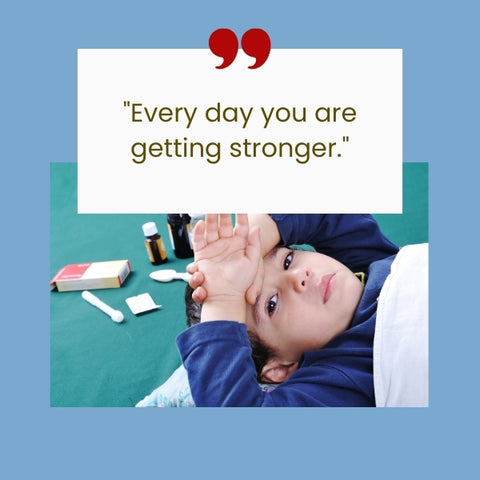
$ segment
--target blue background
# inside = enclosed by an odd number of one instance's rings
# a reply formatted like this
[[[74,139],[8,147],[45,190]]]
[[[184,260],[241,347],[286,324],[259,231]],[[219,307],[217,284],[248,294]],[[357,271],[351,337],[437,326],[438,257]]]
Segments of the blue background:
[[[478,356],[479,316],[476,304],[478,259],[476,255],[478,215],[468,214],[478,205],[477,180],[478,147],[478,16],[474,1],[415,1],[241,1],[91,1],[46,1],[3,2],[1,10],[1,182],[3,278],[0,361],[2,388],[0,398],[1,477],[6,478],[144,478],[151,475],[182,478],[259,478],[268,474],[280,478],[323,477],[420,478],[441,473],[450,478],[466,478],[479,469],[474,459],[478,451]],[[268,31],[274,48],[402,48],[404,52],[404,162],[426,161],[430,163],[431,324],[431,408],[424,410],[337,410],[175,409],[167,410],[49,408],[49,162],[76,161],[76,49],[85,48],[207,48],[210,33],[220,27],[228,27],[240,34],[255,26]]]

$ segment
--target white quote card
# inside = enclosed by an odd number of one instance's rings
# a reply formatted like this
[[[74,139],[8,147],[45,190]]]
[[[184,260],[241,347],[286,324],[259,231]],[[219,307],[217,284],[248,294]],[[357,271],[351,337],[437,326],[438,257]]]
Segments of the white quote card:
[[[222,61],[207,49],[79,49],[78,54],[78,213],[162,213],[186,211],[214,212],[323,213],[402,213],[402,49],[272,49],[267,60],[259,69],[249,69],[254,61],[241,50],[229,68],[216,69]]]

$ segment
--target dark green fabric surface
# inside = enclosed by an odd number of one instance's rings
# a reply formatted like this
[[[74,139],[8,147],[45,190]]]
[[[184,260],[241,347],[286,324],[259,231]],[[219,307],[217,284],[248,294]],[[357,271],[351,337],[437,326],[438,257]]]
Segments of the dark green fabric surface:
[[[174,256],[168,235],[165,215],[76,215],[77,187],[76,163],[51,163],[51,277],[65,264],[123,259],[130,259],[132,272],[123,286],[117,289],[92,290],[99,298],[124,313],[125,321],[116,325],[108,316],[83,300],[80,292],[51,292],[51,406],[132,406],[165,380],[181,362],[176,348],[175,338],[185,327],[183,294],[186,283],[179,281],[163,284],[149,279],[149,273],[160,268],[172,268],[183,272],[190,260],[179,260]],[[162,266],[153,266],[147,257],[142,226],[146,221],[156,221],[170,260]],[[162,309],[136,316],[128,308],[125,299],[146,292],[150,293],[156,304],[164,305]]]
[[[403,246],[408,244],[423,243],[428,242],[428,163],[403,163],[403,213],[398,215],[382,214],[374,215],[380,225],[383,232],[395,243],[399,246]]]
[[[172,268],[183,272],[190,260],[179,260],[174,256],[168,236],[165,215],[80,215],[76,214],[77,188],[76,163],[51,163],[51,277],[65,264],[129,258],[133,271],[120,289],[106,289],[92,291],[102,300],[124,313],[126,321],[116,325],[109,317],[83,300],[80,292],[51,292],[50,347],[51,356],[50,369],[51,406],[132,406],[166,380],[181,363],[175,344],[175,338],[185,327],[185,319],[183,295],[185,283],[180,281],[164,284],[149,279],[149,273],[159,268]],[[404,164],[404,213],[400,215],[375,215],[386,235],[399,245],[428,242],[428,164],[424,163]],[[148,221],[155,221],[163,238],[169,259],[167,264],[156,267],[149,262],[143,240],[142,224]],[[157,304],[163,305],[162,309],[138,316],[132,315],[124,299],[145,292],[149,293]]]

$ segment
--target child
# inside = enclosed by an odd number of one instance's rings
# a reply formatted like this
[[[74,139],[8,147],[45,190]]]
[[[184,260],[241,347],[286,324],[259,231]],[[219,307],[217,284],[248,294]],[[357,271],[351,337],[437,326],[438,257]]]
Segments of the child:
[[[234,230],[229,215],[209,216],[194,232],[195,272],[192,279],[196,300],[203,301],[201,323],[182,333],[177,342],[188,377],[196,406],[372,406],[376,404],[374,386],[374,338],[376,322],[377,300],[398,249],[382,235],[372,217],[364,215],[293,215],[251,216],[252,223],[260,225],[262,243],[255,227],[250,234],[247,216],[239,215]],[[260,370],[261,380],[281,384],[274,390],[266,393],[258,386],[248,335],[257,337],[268,349],[269,354]],[[284,244],[308,243],[325,254],[276,248],[262,259],[262,255],[280,242]],[[362,274],[367,280],[364,286],[358,277]]]

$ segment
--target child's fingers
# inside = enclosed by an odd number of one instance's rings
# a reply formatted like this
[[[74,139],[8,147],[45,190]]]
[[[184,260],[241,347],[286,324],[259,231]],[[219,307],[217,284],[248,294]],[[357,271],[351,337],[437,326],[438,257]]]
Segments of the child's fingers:
[[[236,214],[236,222],[234,230],[235,236],[237,236],[243,238],[247,240],[249,232],[248,214]]]
[[[264,273],[263,264],[262,260],[260,260],[259,268],[255,277],[254,281],[247,290],[245,296],[247,303],[251,305],[255,305],[257,298],[261,294],[263,286]]]
[[[218,231],[217,214],[207,214],[205,217],[205,222],[206,226],[205,231],[205,240],[207,244],[215,242],[219,237]]]
[[[199,271],[195,271],[197,272],[193,273],[188,282],[191,288],[195,289],[202,285],[205,281],[205,277],[203,273]]]
[[[258,297],[261,293],[261,284],[260,286],[257,282],[253,284],[247,289],[245,296],[246,302],[250,305],[254,306]]]
[[[261,292],[263,285],[264,270],[263,269],[263,263],[261,255],[261,247],[260,232],[258,227],[254,227],[250,233],[248,239],[248,243],[246,253],[254,265],[257,265],[257,271],[253,282],[247,290],[245,296],[247,303],[254,305],[258,296]]]
[[[186,266],[186,270],[188,273],[193,275],[194,273],[198,271],[198,267],[196,263],[195,262],[191,262]]]
[[[201,219],[196,225],[193,231],[192,236],[192,241],[194,252],[198,251],[206,246],[205,237],[205,222]]]
[[[233,235],[233,227],[232,223],[231,214],[220,214],[219,216],[218,229],[219,236],[222,238],[226,238],[234,236]]]
[[[197,303],[203,303],[206,299],[208,295],[206,290],[204,287],[200,286],[195,289],[192,294],[192,299]]]
[[[249,232],[248,237],[248,242],[246,250],[247,255],[257,266],[260,262],[261,256],[261,250],[260,231],[258,227],[253,227],[251,231]]]

